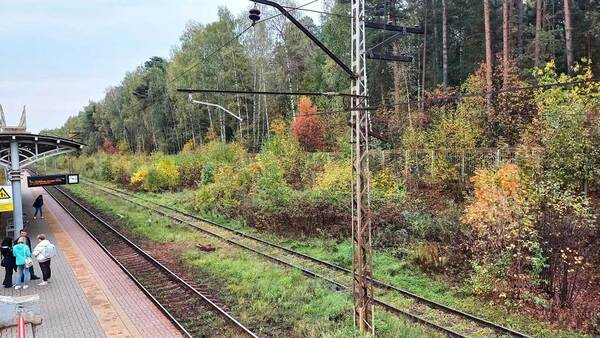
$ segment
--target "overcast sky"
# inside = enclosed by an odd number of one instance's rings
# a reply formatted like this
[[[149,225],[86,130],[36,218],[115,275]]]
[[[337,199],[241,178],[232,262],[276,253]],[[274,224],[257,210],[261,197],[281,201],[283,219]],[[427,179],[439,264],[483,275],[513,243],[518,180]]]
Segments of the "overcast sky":
[[[9,125],[17,125],[23,105],[27,105],[28,129],[32,132],[38,132],[42,129],[60,127],[68,116],[74,115],[91,100],[101,100],[107,87],[118,84],[127,71],[131,71],[152,56],[169,57],[171,48],[177,44],[187,22],[192,21],[208,23],[216,20],[218,6],[226,6],[235,14],[245,11],[251,3],[247,0],[44,0],[0,0],[0,104],[3,108]]]

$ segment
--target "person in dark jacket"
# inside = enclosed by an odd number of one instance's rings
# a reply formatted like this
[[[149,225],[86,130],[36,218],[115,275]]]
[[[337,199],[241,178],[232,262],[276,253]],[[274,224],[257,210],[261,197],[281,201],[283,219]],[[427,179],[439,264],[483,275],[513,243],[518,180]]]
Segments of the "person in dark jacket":
[[[19,244],[18,243],[19,238],[23,237],[25,238],[25,243],[29,248],[30,252],[32,252],[31,245],[31,241],[29,237],[27,235],[27,231],[23,229],[23,230],[20,231],[20,236],[14,241],[13,245]],[[31,280],[36,280],[41,278],[35,275],[33,266],[31,266],[30,268],[29,266],[29,271],[31,278]]]
[[[10,237],[6,237],[2,242],[0,250],[1,254],[1,265],[5,270],[5,274],[3,284],[4,288],[11,288],[13,285],[12,277],[14,272],[16,271],[16,259],[12,251],[12,240]]]
[[[43,219],[43,210],[42,208],[44,203],[43,200],[43,196],[41,195],[39,195],[36,199],[33,204],[34,209],[35,207],[34,219],[36,219],[39,212],[41,218]]]

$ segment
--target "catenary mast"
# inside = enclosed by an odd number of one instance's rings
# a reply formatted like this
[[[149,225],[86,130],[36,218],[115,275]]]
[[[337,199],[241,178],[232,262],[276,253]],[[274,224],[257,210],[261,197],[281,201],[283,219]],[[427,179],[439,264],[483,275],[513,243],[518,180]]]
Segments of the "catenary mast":
[[[360,332],[374,335],[373,306],[373,287],[371,282],[372,266],[372,252],[368,172],[369,128],[369,113],[364,109],[367,105],[366,98],[368,94],[367,83],[365,45],[365,5],[364,0],[352,0],[351,55],[351,67],[355,76],[352,80],[351,88],[353,96],[352,101],[352,144],[353,154],[352,158],[353,170],[352,188],[353,192],[352,208],[353,266],[353,287],[354,321]]]

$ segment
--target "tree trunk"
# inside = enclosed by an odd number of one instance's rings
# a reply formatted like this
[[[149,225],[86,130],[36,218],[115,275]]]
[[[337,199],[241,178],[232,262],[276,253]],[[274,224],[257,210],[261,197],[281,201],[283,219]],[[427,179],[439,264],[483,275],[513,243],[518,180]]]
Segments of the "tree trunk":
[[[438,42],[438,31],[436,19],[437,15],[436,14],[436,5],[435,0],[431,0],[432,10],[432,15],[433,37],[433,45],[432,43],[433,48],[432,53],[433,57],[432,74],[432,87],[435,87],[437,85],[438,57],[438,48],[437,50]]]
[[[586,32],[585,37],[586,35],[586,53],[588,60],[593,60],[592,55],[593,48],[595,39],[594,39],[593,35],[592,30],[593,27],[589,27],[591,28]],[[593,1],[594,0],[589,0],[587,1],[587,5],[584,10],[585,11],[592,11],[597,10],[598,7],[592,3]]]
[[[199,144],[196,142],[195,129],[194,122],[192,117],[190,114],[189,119],[190,117],[190,123],[192,134],[192,141],[194,145]]]
[[[392,68],[393,68],[394,94],[394,100],[395,113],[399,117],[402,111],[402,108],[400,104],[402,99],[401,88],[401,71],[400,66],[398,62],[393,62]],[[392,23],[393,25],[397,25],[395,13],[392,12],[395,7],[395,0],[390,0],[388,4],[390,8],[390,11],[388,17],[388,22]],[[397,41],[392,42],[393,54],[397,55],[401,52]]]
[[[503,6],[502,4],[503,14],[503,58],[502,62],[503,74],[503,87],[508,86],[509,74],[509,63],[511,51],[510,50],[511,46],[510,39],[510,17],[511,7],[510,9],[511,0],[503,0]]]
[[[567,305],[568,293],[568,265],[565,263],[563,263],[562,270],[561,278],[561,282],[559,296],[560,303],[561,307],[563,307]]]
[[[564,17],[565,35],[566,41],[567,61],[568,73],[570,73],[573,65],[574,60],[572,44],[572,36],[571,13],[569,0],[564,0]]]
[[[257,129],[256,125],[257,119],[257,109],[258,111],[260,109],[259,105],[260,103],[258,98],[257,95],[253,95],[252,110],[252,124],[253,150],[257,150]],[[254,72],[253,85],[253,90],[257,92],[257,84],[258,80],[257,79],[258,75],[257,74],[257,70],[258,66],[255,66]]]
[[[264,140],[269,138],[269,109],[266,95],[262,95],[263,99],[265,113],[265,117],[264,122],[261,126],[262,133],[261,138],[264,142]],[[266,80],[264,76],[263,77],[262,86],[263,86],[261,90],[266,91]],[[263,72],[264,74],[265,70],[263,67]]]
[[[542,31],[543,13],[542,9],[543,7],[543,0],[536,0],[536,24],[535,47],[535,66],[539,66],[541,62],[541,35]]]
[[[409,122],[409,126],[411,129],[413,125],[412,122],[412,116],[411,111],[410,96],[408,80],[408,71],[405,66],[403,70],[404,71],[402,71],[405,83],[406,94],[406,98],[408,115]]]
[[[448,58],[447,23],[446,0],[442,0],[442,42],[443,48],[442,52],[443,70],[443,86],[445,92],[447,90],[448,82]]]
[[[524,49],[523,33],[524,27],[524,9],[523,0],[516,0],[516,4],[518,13],[517,34],[517,53],[523,53]]]
[[[223,112],[219,112],[219,117],[220,135],[221,141],[222,143],[226,143],[226,132],[224,120]]]
[[[426,85],[425,87],[426,79],[426,70],[427,62],[426,64],[427,48],[427,21],[428,6],[425,2],[424,29],[423,47],[422,64],[422,73],[420,102],[420,109],[424,111],[424,100]]]
[[[393,62],[393,71],[394,93],[394,109],[396,116],[400,116],[402,109],[401,103],[402,101],[402,96],[401,92],[402,88],[402,83],[400,66],[398,62]],[[393,42],[393,51],[394,55],[399,55],[399,50],[397,42]]]
[[[293,91],[291,75],[292,73],[290,55],[288,46],[287,41],[284,33],[285,25],[282,27],[276,26],[280,38],[283,43],[283,46],[285,54],[286,79],[288,87],[288,91],[292,92]],[[295,121],[297,116],[295,107],[296,107],[293,97],[290,100],[290,108],[292,115],[293,121]]]
[[[484,20],[485,42],[486,66],[486,90],[488,93],[486,96],[487,112],[490,117],[492,108],[491,92],[493,88],[492,75],[492,62],[493,64],[492,55],[491,37],[490,20],[490,11],[489,0],[484,0]]]

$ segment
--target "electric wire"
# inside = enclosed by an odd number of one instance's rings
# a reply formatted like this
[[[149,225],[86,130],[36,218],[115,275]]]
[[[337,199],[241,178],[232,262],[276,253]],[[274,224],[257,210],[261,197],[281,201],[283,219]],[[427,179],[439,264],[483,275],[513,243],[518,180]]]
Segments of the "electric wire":
[[[282,95],[287,96],[319,96],[342,97],[366,97],[361,95],[355,95],[350,93],[336,92],[294,92],[272,91],[256,91],[252,90],[248,91],[237,90],[227,89],[204,89],[184,88],[180,88],[176,90],[179,92],[192,93],[206,93],[229,94],[254,95],[267,95],[278,96]]]
[[[302,8],[310,5],[320,0],[313,0],[297,7],[291,7],[281,6],[287,9],[290,9],[286,12],[290,13],[296,10],[305,10]],[[265,22],[266,21],[270,20],[283,15],[283,13],[278,13],[264,19],[262,19],[256,22],[256,24]],[[253,0],[249,0],[251,1]]]
[[[214,50],[197,62],[173,78],[167,81],[167,83],[171,83],[181,78],[181,77],[197,67],[201,64],[221,51],[226,47],[239,38],[256,24],[264,22],[272,19],[282,15],[281,13],[274,15],[258,21],[248,26],[243,30],[225,43]],[[297,7],[292,8],[287,12],[289,12],[303,8],[320,0],[313,0],[309,2]],[[131,109],[135,108],[144,102],[142,99],[138,103],[130,108]]]
[[[453,101],[465,98],[483,96],[498,94],[515,92],[527,90],[532,90],[546,88],[561,87],[563,86],[574,85],[599,81],[599,79],[588,79],[586,80],[581,80],[569,82],[560,82],[547,84],[543,84],[519,87],[511,87],[498,90],[463,94],[457,95],[451,95],[429,98],[418,100],[409,100],[391,104],[387,104],[361,108],[358,110],[376,110],[384,108],[391,108],[403,105],[423,103],[438,103],[448,101]]]
[[[506,93],[527,90],[543,89],[557,87],[595,82],[599,79],[586,79],[588,80],[583,80],[568,82],[564,82],[518,87],[514,87],[488,92],[469,93],[461,95],[450,95],[442,97],[424,99],[422,100],[416,100],[406,101],[394,104],[382,105],[355,109],[349,108],[327,111],[319,111],[311,113],[302,114],[298,116],[316,116],[329,115],[352,112],[354,110],[365,110],[377,112],[376,110],[384,108],[391,108],[400,105],[406,104],[434,102],[433,103],[455,100],[459,100],[463,98],[476,97],[480,96],[483,97],[489,94],[493,94]]]
[[[288,9],[292,9],[301,11],[310,12],[316,13],[329,16],[335,16],[349,19],[353,19],[351,15],[336,13],[323,11],[311,9],[307,9],[299,7],[281,6],[284,8]]]
[[[389,108],[401,105],[417,103],[433,103],[458,100],[464,98],[490,95],[545,88],[559,87],[599,81],[596,79],[583,80],[568,82],[561,82],[518,87],[511,87],[493,91],[479,92],[428,98],[419,100],[410,100],[392,104],[387,104],[361,108],[355,110],[375,110],[383,108]],[[288,92],[254,91],[225,90],[211,89],[199,89],[184,88],[176,90],[183,92],[220,93],[218,94],[235,94],[266,95],[279,96],[284,95],[293,96],[297,95],[314,96],[331,96],[354,97],[359,97],[363,98],[365,96],[359,96],[348,93],[328,92]]]

